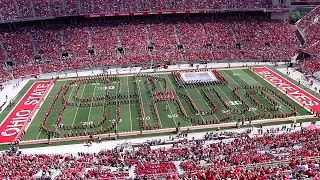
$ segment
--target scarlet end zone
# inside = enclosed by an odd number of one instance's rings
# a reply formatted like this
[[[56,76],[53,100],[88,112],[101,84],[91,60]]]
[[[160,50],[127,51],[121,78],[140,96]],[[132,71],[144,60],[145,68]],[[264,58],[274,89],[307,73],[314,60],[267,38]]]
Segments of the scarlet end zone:
[[[40,104],[44,97],[48,92],[52,83],[49,81],[38,81],[33,84],[27,92],[14,107],[4,120],[0,123],[0,144],[7,144],[17,140],[17,138],[27,130],[27,126],[31,123],[32,117],[38,108]]]

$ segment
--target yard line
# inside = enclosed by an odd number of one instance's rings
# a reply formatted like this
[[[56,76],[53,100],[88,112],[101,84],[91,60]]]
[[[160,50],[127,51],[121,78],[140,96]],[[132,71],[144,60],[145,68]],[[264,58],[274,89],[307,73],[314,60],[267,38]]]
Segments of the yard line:
[[[206,103],[207,107],[209,107],[210,110],[211,108],[207,102],[205,100],[205,105]],[[200,92],[196,86],[196,88],[197,92],[202,96]],[[218,119],[217,117],[214,112],[214,115],[218,121]],[[201,114],[200,115],[203,120],[204,122],[204,120]]]
[[[181,103],[180,99],[177,93],[176,92],[174,87],[168,75],[168,73],[167,75],[166,73],[167,79],[169,82],[173,90],[177,97],[177,98],[179,101]],[[192,124],[189,120],[189,122],[192,127]],[[184,107],[183,108],[184,110]]]
[[[77,106],[77,109],[75,113],[73,121],[71,126],[73,126],[78,112],[79,108],[79,106]],[[80,98],[82,98],[83,94],[87,84],[84,84],[84,87]],[[68,132],[70,133],[72,130],[72,129]]]
[[[214,114],[215,118],[216,117],[218,123],[219,120],[215,113]],[[214,95],[210,90],[209,93],[212,93],[210,94]],[[209,106],[208,103],[207,105]],[[207,103],[207,102],[206,101],[206,103]]]
[[[183,86],[185,91],[186,91],[189,97],[192,101],[194,101],[191,97],[187,89]],[[201,113],[198,112],[200,116],[201,117],[203,122],[205,122],[205,121]],[[202,96],[198,90],[196,87],[197,92],[198,91],[201,96]]]
[[[225,91],[222,91],[220,87],[218,86],[220,85],[215,86],[222,92],[227,99],[231,102],[231,99],[223,92]],[[234,107],[236,107],[240,112],[240,110],[235,104]],[[232,87],[231,89],[229,85],[227,85],[229,89],[233,90],[232,89]],[[243,113],[242,115],[244,117],[245,117]]]
[[[170,106],[167,100],[166,102],[167,104],[171,113],[172,117],[172,119],[174,120],[176,127],[177,125],[177,124],[175,120],[175,118],[172,111]],[[164,88],[162,87],[161,82],[158,81],[161,88],[162,89]]]
[[[129,80],[129,76],[127,76],[127,81],[128,93],[129,107],[130,122],[131,124],[131,132],[132,130],[132,119],[131,113],[131,109],[130,105],[131,107],[130,99],[130,95]]]
[[[260,82],[256,80],[246,73],[245,71],[241,70],[243,72],[247,75],[245,76],[248,76],[253,80],[259,84],[261,86],[263,86],[259,83]],[[280,108],[278,109],[283,113],[284,113]],[[300,115],[298,112],[296,113],[299,115]],[[242,79],[241,76],[240,78]],[[264,98],[266,99],[265,96]]]
[[[147,86],[150,92],[152,92],[152,90],[149,84],[148,86]],[[162,124],[161,119],[159,116],[160,124],[161,129],[162,128]],[[154,102],[155,102],[155,97],[153,96],[152,95],[153,101]],[[151,104],[151,103],[145,103],[147,104]],[[155,104],[156,107],[156,103],[154,103]],[[152,104],[153,107],[153,103]],[[157,109],[158,111],[158,108]]]
[[[103,115],[105,111],[106,108],[107,110],[106,106],[106,102],[107,98],[106,97],[108,91],[110,94],[109,88],[108,90],[109,86],[108,88],[107,83],[104,84],[105,88],[104,97],[104,101],[102,111],[103,111],[102,114]],[[102,131],[103,130],[103,126],[101,123],[101,125],[100,128],[101,126],[100,130]],[[107,116],[108,118],[108,113]]]
[[[222,71],[225,75],[229,77],[235,84],[239,85],[233,78],[229,76],[226,72]],[[241,77],[240,75],[239,77],[246,83],[246,81],[244,81]],[[229,84],[228,86],[232,91],[232,88],[230,88]],[[255,113],[253,114],[256,114],[255,111],[251,111]],[[232,71],[233,73],[233,70]],[[247,82],[247,84],[248,84],[248,83]]]
[[[116,119],[118,118],[117,113],[118,115],[118,106],[120,107],[118,99],[118,94],[120,90],[120,80],[119,83],[117,80],[116,82],[116,89],[115,87],[116,93]],[[116,129],[115,128],[116,132],[116,134],[117,136],[119,132],[118,127],[118,123],[120,123],[116,121],[115,127]],[[119,122],[121,118],[121,113],[120,115],[119,113]],[[121,111],[119,108],[120,114],[121,112]]]
[[[140,87],[140,83],[138,83],[142,81],[139,80],[139,76],[137,76],[136,83],[137,84],[139,97],[142,105],[142,110],[144,115],[145,115],[144,106],[144,104],[142,100],[141,92]],[[144,116],[144,120],[143,118],[145,125],[146,123],[145,117]]]
[[[89,113],[87,121],[87,126],[90,119],[92,108],[92,103],[90,106]],[[96,82],[95,85],[94,91],[92,97],[94,98],[95,93],[97,84]],[[94,100],[91,100],[91,104],[92,102]],[[87,131],[87,128],[86,129]]]
[[[36,139],[37,141],[42,131],[39,131],[39,133]],[[66,80],[62,86],[64,86],[65,85],[67,81]],[[58,127],[57,125],[56,129],[56,131]],[[53,95],[52,97],[54,97]]]

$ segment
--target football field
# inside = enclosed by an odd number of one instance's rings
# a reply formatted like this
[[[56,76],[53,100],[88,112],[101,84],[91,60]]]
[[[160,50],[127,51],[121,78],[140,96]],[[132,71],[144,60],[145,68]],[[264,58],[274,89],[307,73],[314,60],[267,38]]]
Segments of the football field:
[[[178,72],[130,75],[103,75],[70,79],[60,79],[55,82],[37,112],[23,137],[24,141],[32,140],[47,139],[49,134],[55,138],[64,138],[89,135],[121,133],[136,131],[141,132],[151,130],[174,128],[178,126],[187,127],[233,122],[238,123],[266,119],[274,119],[310,115],[311,113],[277,88],[258,75],[247,68],[239,69],[208,70],[200,72]]]

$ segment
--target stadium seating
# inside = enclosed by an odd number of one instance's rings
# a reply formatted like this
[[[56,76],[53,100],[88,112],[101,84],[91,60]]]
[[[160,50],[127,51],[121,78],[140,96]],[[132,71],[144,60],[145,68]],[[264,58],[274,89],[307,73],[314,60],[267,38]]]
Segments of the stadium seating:
[[[141,1],[119,0],[116,1],[112,0],[103,1],[99,0],[88,1],[84,0],[53,0],[51,1],[47,0],[43,1],[39,0],[31,1],[16,0],[14,4],[9,0],[2,0],[0,6],[1,12],[0,21],[15,20],[29,18],[43,18],[55,16],[70,16],[90,14],[109,14],[118,13],[139,12],[143,12],[147,11],[152,12],[164,11],[187,10],[216,9],[239,9],[244,8],[248,9],[265,8],[269,8],[273,6],[271,0],[255,0],[251,1],[241,0],[224,1],[212,0],[205,1],[193,0],[147,0]]]
[[[300,29],[304,36],[306,41],[305,43],[305,47],[304,52],[309,53],[313,55],[320,55],[320,50],[319,46],[320,38],[319,36],[320,30],[319,16],[320,12],[320,6],[318,6],[318,7],[314,9],[309,13],[302,17],[300,21],[298,21],[297,26]]]
[[[214,179],[219,177],[223,179],[230,178],[242,177],[246,179],[270,179],[274,178],[279,179],[288,179],[300,177],[311,178],[316,177],[320,177],[319,159],[320,155],[320,143],[319,141],[320,129],[289,132],[285,128],[281,130],[278,128],[272,130],[275,134],[270,134],[271,130],[266,131],[262,135],[256,136],[249,136],[245,133],[232,133],[231,139],[226,139],[223,143],[210,141],[205,144],[203,140],[183,141],[175,142],[172,147],[160,147],[151,149],[147,146],[143,145],[133,151],[128,149],[124,146],[113,149],[100,151],[98,154],[82,153],[78,153],[78,155],[46,155],[42,154],[32,155],[22,155],[11,153],[1,153],[0,160],[3,163],[0,169],[0,178],[23,178],[28,179],[39,172],[58,171],[54,179],[74,179],[82,177],[88,179],[115,178],[120,179],[132,176],[143,178],[152,179],[164,178],[169,179],[175,179],[187,177],[195,177],[199,179],[201,176],[205,176],[209,179]],[[282,133],[276,132],[285,131]]]
[[[304,50],[304,52],[305,52],[311,55],[320,55],[320,40],[311,45],[306,47]]]
[[[298,22],[297,26],[302,30],[304,30],[310,26],[316,19],[320,12],[320,6],[318,6],[309,13],[302,17],[300,21]]]
[[[311,74],[315,72],[320,71],[320,63],[319,59],[314,57],[309,57],[311,58],[307,58],[304,60],[299,61],[295,66],[297,67],[295,68],[299,68],[303,70],[303,71]]]
[[[64,25],[50,26],[43,28],[29,28],[14,32],[4,32],[0,33],[0,62],[14,60],[14,67],[18,72],[11,76],[17,77],[25,75],[52,72],[70,69],[85,67],[84,64],[79,64],[76,62],[82,62],[89,65],[89,67],[99,67],[109,65],[123,65],[155,62],[153,63],[161,63],[169,61],[174,63],[178,61],[218,60],[271,59],[286,59],[290,58],[296,54],[299,44],[292,30],[287,22],[273,21],[259,18],[249,19],[239,19],[231,18],[212,20],[207,18],[203,18],[198,21],[171,20],[158,23],[152,23],[148,22],[140,23],[123,23],[103,25],[91,24],[79,26]],[[6,67],[1,73],[6,74],[11,74],[12,70]],[[33,68],[37,66],[41,70],[34,71],[34,69],[27,70],[28,67]],[[42,57],[41,62],[35,57]],[[314,45],[314,50],[317,51],[317,45]],[[314,51],[311,47],[309,51]]]

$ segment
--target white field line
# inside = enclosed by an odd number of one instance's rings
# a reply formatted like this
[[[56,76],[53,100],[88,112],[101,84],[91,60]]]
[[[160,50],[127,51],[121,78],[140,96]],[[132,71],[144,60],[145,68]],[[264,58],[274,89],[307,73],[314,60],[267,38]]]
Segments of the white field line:
[[[274,85],[270,82],[266,80],[263,80],[267,82],[277,89],[284,94],[286,93],[282,91],[283,90],[279,88]],[[310,111],[305,107],[303,107],[300,103],[290,96],[286,95],[288,97],[300,105],[308,111]],[[253,71],[252,72],[257,75],[261,78],[261,76]],[[283,77],[282,76],[278,74],[280,77],[285,78]],[[297,115],[298,113],[301,117],[301,113],[300,115],[297,111]],[[306,93],[309,95],[310,95],[310,93]],[[243,73],[245,73],[249,76],[246,72]],[[275,73],[274,70],[273,72]],[[251,75],[250,77],[252,78]],[[281,109],[280,111],[282,112]]]
[[[250,66],[246,67],[238,66],[237,67],[223,68],[224,67],[210,68],[206,68],[209,70],[214,70],[212,69],[219,70],[224,70],[241,69],[248,69],[248,67],[257,67],[255,66]],[[173,71],[176,71],[173,69],[169,69],[169,70],[157,72],[147,72],[153,75],[160,75],[169,74]],[[134,72],[132,73],[120,74],[116,76],[120,77],[133,76],[137,74],[138,73]],[[68,77],[66,78],[60,78],[56,81],[72,80],[78,77]],[[188,69],[182,69],[185,70],[190,70]],[[85,76],[80,76],[83,77],[87,77]],[[192,69],[195,70],[197,69]]]
[[[191,97],[187,89],[183,86],[184,89],[188,95],[191,100],[194,101]],[[201,117],[203,122],[205,122],[205,121],[201,114],[199,112],[200,117]],[[200,93],[200,95],[201,95],[201,94]]]
[[[253,78],[245,72],[246,71],[240,70],[245,74],[246,74],[246,76],[250,77],[250,78],[261,86],[262,86],[258,81]],[[279,110],[283,113],[284,113],[281,109],[280,107]],[[268,99],[264,96],[263,95],[264,99],[266,99],[266,100]],[[244,81],[241,76],[239,77]],[[232,71],[233,71],[233,70],[232,69]]]
[[[32,117],[29,118],[31,118],[31,122],[28,123],[25,129],[25,131],[26,133],[29,126],[30,126],[34,118],[35,116],[36,118],[36,116],[44,102],[48,96],[54,85],[53,83],[53,85],[51,84],[49,89],[48,90],[47,94],[43,97],[43,101],[41,103],[40,101],[39,108],[37,108],[36,107],[35,112]],[[37,140],[41,132],[40,130],[39,133],[36,140]]]
[[[202,97],[201,93],[200,92],[196,86],[196,89],[199,95]],[[199,114],[202,119],[204,123],[205,121],[202,115],[201,114],[200,112]],[[206,103],[207,107],[209,107],[209,109],[211,109],[209,105],[208,105],[206,101],[205,100],[205,105]],[[190,96],[190,98],[191,98],[191,97]]]
[[[24,98],[34,85],[34,82],[29,88],[19,100],[11,110],[0,124],[0,128],[5,121],[17,107],[22,100]],[[18,95],[20,93],[19,91]]]
[[[174,120],[176,127],[177,125],[177,123],[176,123],[174,115],[170,106],[167,100],[166,102],[167,104],[171,113],[172,119]],[[162,90],[163,88],[161,84],[161,82],[159,82],[159,84],[161,88]]]
[[[198,95],[199,93],[201,97],[202,96],[200,92],[196,86],[196,89],[198,93]],[[205,101],[204,101],[207,106],[207,108],[208,106],[210,110],[211,108],[207,102]],[[216,115],[215,116],[215,112],[214,115],[218,122],[218,119]],[[204,120],[201,114],[200,115],[203,120],[204,122]]]
[[[87,122],[87,126],[90,119],[92,108],[92,103],[90,106]],[[95,83],[94,91],[92,97],[93,95],[93,99],[96,91],[96,89],[97,83]],[[91,100],[91,104],[93,101],[94,100]],[[87,127],[86,130],[87,132]]]
[[[129,76],[127,76],[127,81],[128,93],[129,107],[130,122],[131,124],[131,132],[133,130],[132,125],[133,127],[132,120],[131,108],[130,95],[129,80]]]
[[[79,106],[78,106],[74,116],[73,122],[72,122],[71,126],[73,126],[76,119],[77,114],[79,109]],[[86,87],[86,84],[84,84],[84,87],[80,98],[82,98],[84,91]],[[72,129],[68,132],[70,133],[72,130]]]
[[[218,87],[218,88],[231,103],[231,99],[223,92],[219,86],[215,86],[217,87]],[[235,107],[240,111],[240,109],[236,106],[238,105],[232,105]],[[231,89],[231,92],[232,90],[232,88],[231,88],[230,87],[228,84],[228,88]],[[245,117],[243,113],[242,115],[244,117]]]
[[[232,80],[235,84],[239,85],[236,81],[225,72],[224,71],[220,71],[222,72]],[[232,88],[228,85],[228,86],[231,90],[232,92]],[[245,82],[247,81],[245,81],[240,77],[242,76],[238,76]],[[251,111],[255,114],[256,114],[255,111]],[[233,71],[233,70],[232,69],[232,71]]]
[[[163,127],[162,126],[162,122],[160,116],[159,117],[161,130]],[[157,109],[158,110],[157,104],[155,104]]]
[[[159,116],[160,126],[162,129],[162,124],[161,119]],[[157,104],[153,102],[153,103],[146,103],[144,104],[149,104],[153,106],[154,103],[155,105]],[[149,89],[151,93],[152,91],[152,90],[150,86],[148,84],[148,89]],[[156,98],[152,97],[153,100],[156,100],[154,99]],[[156,106],[157,109],[156,109],[159,113],[158,109]],[[157,79],[156,78],[156,80],[157,80]],[[152,108],[153,110],[153,107]]]
[[[39,131],[39,132],[36,139],[37,141],[42,131]],[[67,81],[66,80],[62,86],[64,86]],[[46,96],[45,100],[47,98]],[[56,129],[57,131],[57,126]],[[54,86],[54,85],[53,84],[53,86]],[[50,89],[50,91],[51,91],[51,90]],[[48,94],[49,94],[49,93],[48,92]],[[39,107],[39,109],[40,109],[40,108]],[[45,110],[45,112],[46,112],[46,111]]]
[[[167,80],[170,84],[173,90],[180,102],[181,104],[180,98],[179,98],[177,93],[176,92],[174,87],[170,79],[168,74],[166,74],[167,78]],[[189,120],[189,122],[192,127],[192,124]],[[182,107],[183,109],[185,108],[183,107]]]
[[[140,86],[140,82],[142,82],[139,78],[141,77],[138,76],[136,81],[138,82],[136,82],[138,89],[139,92],[138,92],[140,100],[141,100],[142,110],[144,115],[144,119],[143,119],[146,126],[146,118],[145,117],[146,113],[145,115],[144,105],[141,94]],[[140,117],[139,118],[140,120]]]
[[[107,93],[109,86],[108,88],[107,84],[104,84],[105,88],[105,90],[104,94],[103,94],[105,98],[104,101],[102,109],[102,117],[106,108],[107,110],[107,107],[105,106],[107,98],[106,97],[106,91]],[[103,130],[103,126],[101,123],[100,130],[102,131]],[[108,113],[106,118],[108,118],[108,114],[109,115]],[[107,122],[107,119],[106,120]]]

